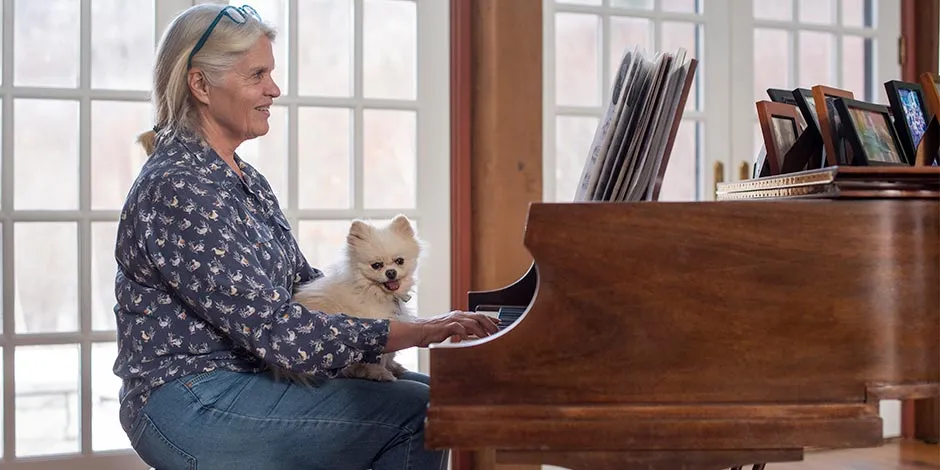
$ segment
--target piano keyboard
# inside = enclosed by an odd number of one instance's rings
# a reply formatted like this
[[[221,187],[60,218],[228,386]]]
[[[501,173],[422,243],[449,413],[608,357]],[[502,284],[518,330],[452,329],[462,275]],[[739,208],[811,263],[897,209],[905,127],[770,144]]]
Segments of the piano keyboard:
[[[499,318],[498,329],[500,330],[504,329],[518,320],[520,316],[524,313],[527,307],[508,307],[504,306],[498,308],[498,320]]]

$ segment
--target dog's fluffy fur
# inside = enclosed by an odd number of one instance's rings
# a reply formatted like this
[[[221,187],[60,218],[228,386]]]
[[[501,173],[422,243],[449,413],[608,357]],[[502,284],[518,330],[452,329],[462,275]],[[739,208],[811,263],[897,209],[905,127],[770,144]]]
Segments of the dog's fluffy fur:
[[[324,277],[300,287],[294,295],[295,300],[311,310],[332,314],[343,313],[353,317],[379,319],[394,319],[408,321],[414,317],[409,301],[416,283],[418,261],[423,251],[423,243],[417,236],[409,218],[399,214],[386,226],[377,226],[358,219],[353,221],[347,235],[347,241],[340,261],[324,270]],[[361,378],[379,381],[393,381],[407,370],[394,359],[394,352],[381,355],[379,364],[356,363],[346,367],[340,372],[340,376]]]

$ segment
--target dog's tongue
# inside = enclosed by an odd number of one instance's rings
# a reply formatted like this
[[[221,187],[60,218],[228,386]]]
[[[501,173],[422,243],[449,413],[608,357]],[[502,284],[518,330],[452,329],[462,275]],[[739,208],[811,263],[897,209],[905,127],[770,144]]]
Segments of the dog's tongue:
[[[398,289],[400,286],[400,281],[398,280],[391,280],[385,283],[386,288],[390,290],[390,291],[394,291]]]

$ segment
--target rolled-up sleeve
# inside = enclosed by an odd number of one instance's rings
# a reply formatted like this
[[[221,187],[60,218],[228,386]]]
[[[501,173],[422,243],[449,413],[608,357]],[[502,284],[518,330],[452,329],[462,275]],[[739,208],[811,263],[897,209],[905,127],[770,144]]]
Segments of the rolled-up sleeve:
[[[313,376],[330,377],[347,364],[363,361],[372,362],[382,351],[387,341],[389,328],[388,320],[361,319],[309,310],[293,301],[289,285],[278,285],[265,270],[257,255],[257,242],[245,228],[235,223],[235,214],[211,184],[190,172],[163,176],[140,194],[138,219],[135,228],[138,245],[170,294],[177,296],[191,312],[229,337],[233,343],[267,362],[291,371]],[[303,261],[306,271],[298,271],[295,279],[312,280],[315,272]]]

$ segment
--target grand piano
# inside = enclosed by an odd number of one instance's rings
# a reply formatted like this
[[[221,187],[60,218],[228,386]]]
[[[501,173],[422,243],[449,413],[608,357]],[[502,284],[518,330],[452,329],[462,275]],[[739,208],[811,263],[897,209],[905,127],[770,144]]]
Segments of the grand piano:
[[[427,447],[491,453],[499,463],[545,463],[573,469],[720,469],[801,460],[806,448],[847,448],[877,446],[884,440],[878,401],[885,399],[922,399],[940,396],[940,168],[830,168],[802,174],[813,181],[770,179],[720,192],[717,202],[531,203],[523,241],[533,260],[532,268],[503,289],[469,293],[470,310],[490,310],[504,319],[501,331],[487,338],[432,346],[430,353],[431,388],[426,431]]]

